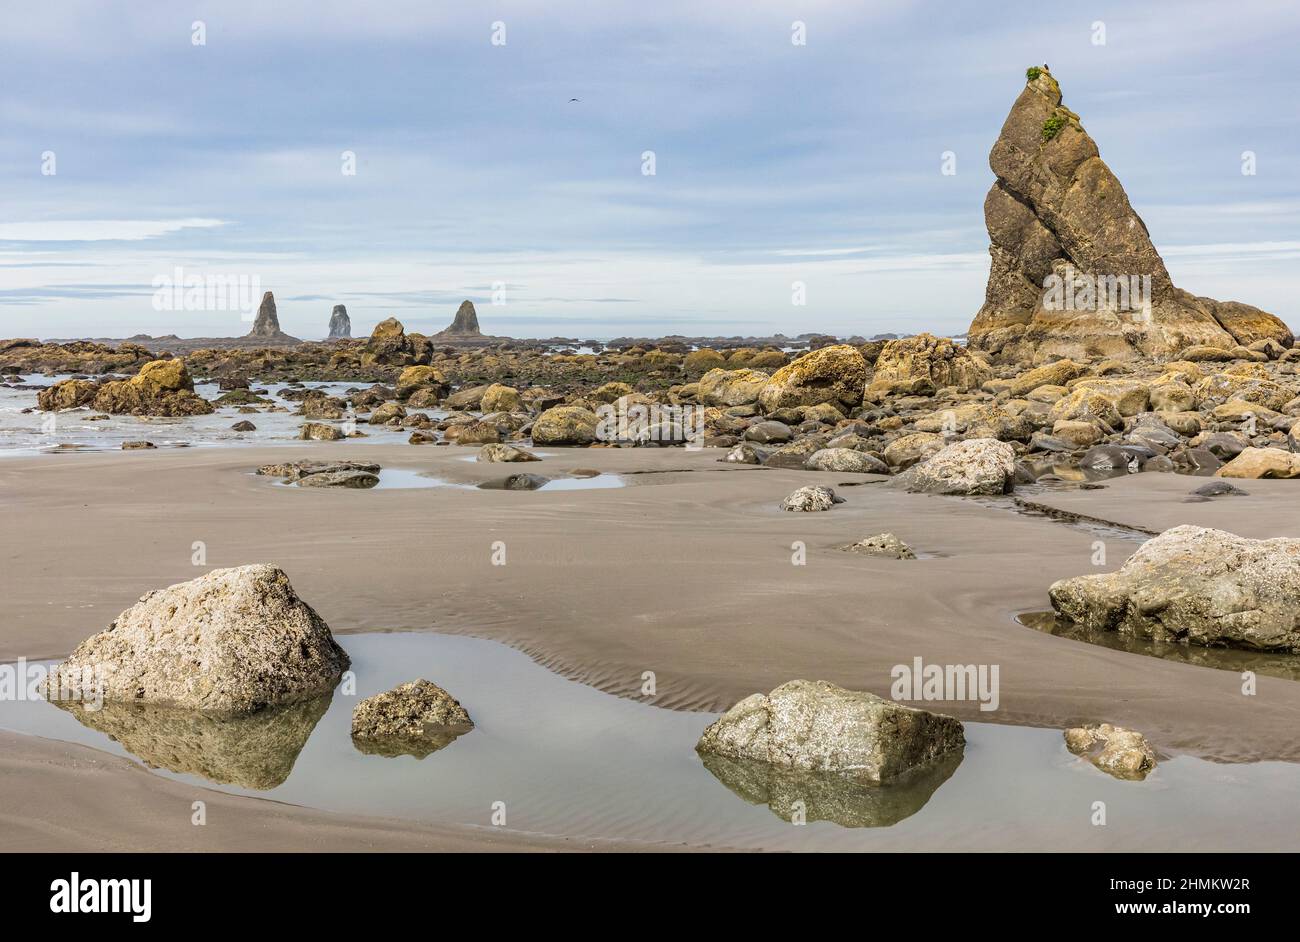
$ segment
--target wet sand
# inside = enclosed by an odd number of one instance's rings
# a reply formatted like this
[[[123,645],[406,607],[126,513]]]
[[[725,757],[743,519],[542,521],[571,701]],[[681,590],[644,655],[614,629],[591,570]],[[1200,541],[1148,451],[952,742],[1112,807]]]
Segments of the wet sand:
[[[1158,751],[1232,762],[1299,758],[1300,684],[1261,675],[1256,697],[1242,696],[1239,675],[1109,650],[1037,632],[1014,623],[1015,612],[1048,608],[1046,588],[1056,578],[1117,568],[1139,543],[1108,538],[1106,566],[1093,567],[1095,532],[973,501],[901,494],[871,476],[764,469],[718,464],[721,450],[577,449],[526,466],[465,463],[469,448],[340,444],[51,455],[0,460],[0,514],[6,522],[0,585],[6,604],[0,659],[60,657],[147,592],[216,568],[260,561],[278,564],[335,631],[428,630],[476,635],[510,643],[556,671],[614,694],[641,699],[642,673],[655,671],[661,707],[714,710],[795,677],[819,678],[888,696],[891,666],[912,662],[1000,665],[1000,709],[981,713],[976,703],[944,703],[940,708],[967,720],[1055,727],[1105,720],[1143,731]],[[166,832],[148,811],[152,800],[192,800],[191,793],[127,763],[83,748],[4,734],[0,819],[18,842],[75,847],[185,848],[213,838],[225,849],[404,847],[563,849],[578,843],[467,829],[421,829],[212,793],[224,811],[220,837],[195,837],[187,819]],[[1252,496],[1181,503],[1204,479],[1145,473],[1108,481],[1102,490],[1035,491],[1030,500],[1116,522],[1158,530],[1184,522],[1218,526],[1251,537],[1295,535],[1294,481],[1239,482]],[[286,488],[247,473],[260,464],[305,458],[364,458],[466,484],[523,470],[551,475],[582,467],[627,475],[624,489],[524,492],[431,488],[350,491]],[[847,502],[821,515],[782,513],[776,504],[794,488],[811,482],[834,485]],[[929,558],[898,562],[843,553],[837,547],[888,529]],[[807,565],[791,565],[794,541],[807,545]],[[507,565],[492,566],[493,542],[505,542]],[[195,541],[206,544],[206,567],[190,563]]]

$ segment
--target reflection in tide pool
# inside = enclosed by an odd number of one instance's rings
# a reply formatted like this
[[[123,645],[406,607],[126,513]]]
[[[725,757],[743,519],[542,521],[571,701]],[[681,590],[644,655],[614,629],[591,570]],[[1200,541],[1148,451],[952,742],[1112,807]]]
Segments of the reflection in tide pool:
[[[701,760],[694,743],[716,714],[667,711],[637,700],[619,698],[557,676],[511,648],[481,639],[425,633],[338,634],[353,660],[357,688],[282,712],[232,722],[123,705],[92,715],[39,701],[0,701],[0,727],[138,758],[161,775],[194,785],[330,810],[422,821],[489,826],[495,801],[504,803],[509,829],[564,836],[791,850],[1099,849],[1288,849],[1300,827],[1300,766],[1276,762],[1229,765],[1183,756],[1165,760],[1145,782],[1116,781],[1065,750],[1060,730],[967,723],[965,755],[894,786],[874,788],[835,776],[797,774],[746,763]],[[362,699],[422,676],[445,688],[467,708],[476,727],[425,757],[364,755],[350,739],[350,711]],[[1095,801],[1107,802],[1109,827],[1090,824]],[[849,686],[870,687],[880,679],[864,674],[854,682],[847,664]]]

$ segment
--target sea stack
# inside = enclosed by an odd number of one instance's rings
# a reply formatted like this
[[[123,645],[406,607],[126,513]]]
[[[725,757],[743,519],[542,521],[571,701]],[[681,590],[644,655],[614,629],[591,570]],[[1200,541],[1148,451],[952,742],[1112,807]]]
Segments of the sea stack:
[[[464,300],[458,309],[451,325],[441,333],[446,334],[453,334],[471,336],[477,336],[481,334],[474,304],[469,300]]]
[[[1063,106],[1060,85],[1045,67],[1033,67],[990,153],[990,165],[997,178],[987,196],[984,207],[992,260],[985,301],[968,330],[970,345],[1006,362],[1042,362],[1060,357],[1171,358],[1198,344],[1227,350],[1269,338],[1288,348],[1294,340],[1288,328],[1277,317],[1248,305],[1197,297],[1175,286],[1140,217],[1076,114]]]
[[[330,318],[328,339],[342,339],[351,337],[351,331],[350,320],[344,304],[334,305]]]
[[[278,338],[282,335],[277,312],[276,303],[272,292],[267,290],[264,294],[259,307],[254,326],[247,336],[252,337]]]

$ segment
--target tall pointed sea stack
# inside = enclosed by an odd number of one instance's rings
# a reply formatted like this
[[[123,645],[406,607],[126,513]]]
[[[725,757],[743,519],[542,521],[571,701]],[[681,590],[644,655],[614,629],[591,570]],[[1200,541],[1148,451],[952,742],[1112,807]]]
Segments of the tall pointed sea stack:
[[[470,336],[480,336],[480,330],[474,305],[470,300],[465,300],[458,309],[454,319],[450,326],[440,333],[445,334],[454,334]]]
[[[340,304],[333,307],[329,324],[328,339],[343,339],[351,337],[350,319],[345,306]]]
[[[267,290],[264,294],[259,307],[254,326],[247,336],[252,337],[279,338],[283,333],[280,327],[275,300],[272,292]]]
[[[1059,357],[1171,358],[1194,344],[1228,348],[1270,338],[1288,347],[1294,341],[1288,328],[1275,316],[1248,305],[1197,297],[1175,286],[1142,221],[1077,116],[1062,105],[1061,89],[1046,67],[1027,70],[1028,83],[1016,101],[990,153],[990,165],[997,178],[984,202],[992,260],[985,301],[968,331],[970,345],[1004,360],[1041,362]]]

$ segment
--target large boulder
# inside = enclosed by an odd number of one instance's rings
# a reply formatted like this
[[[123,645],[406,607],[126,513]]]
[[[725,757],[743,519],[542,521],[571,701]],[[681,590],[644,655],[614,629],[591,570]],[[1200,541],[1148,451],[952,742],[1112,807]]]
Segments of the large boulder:
[[[589,445],[596,441],[599,418],[592,410],[577,406],[557,406],[542,413],[533,423],[531,435],[535,445]]]
[[[411,339],[407,337],[403,325],[396,318],[390,317],[375,326],[362,351],[361,362],[363,366],[375,365],[384,366],[407,366],[415,361],[415,347]]]
[[[1048,591],[1056,613],[1093,630],[1113,630],[1129,636],[1155,641],[1300,653],[1300,539],[1283,538],[1253,540],[1215,529],[1183,524],[1147,541],[1115,573],[1086,575],[1057,581]]]
[[[92,403],[92,409],[111,414],[176,417],[210,414],[214,411],[213,404],[194,393],[194,386],[183,359],[173,358],[152,361],[143,365],[135,376],[128,380],[108,382],[99,388]]]
[[[705,730],[696,747],[699,753],[764,762],[798,770],[849,773],[861,780],[883,784],[965,748],[963,724],[951,717],[903,706],[868,693],[847,690],[824,681],[793,680],[766,694],[753,694],[736,704]]]
[[[1266,448],[1246,447],[1214,473],[1220,477],[1253,479],[1270,478],[1283,478],[1287,479],[1300,477],[1300,454],[1276,448]]]
[[[70,699],[166,705],[226,715],[241,714],[312,699],[332,692],[350,661],[318,614],[297,596],[284,572],[271,565],[257,564],[212,571],[198,578],[147,594],[103,631],[82,642],[65,661],[53,668],[48,678],[49,690]]]
[[[100,389],[99,384],[90,380],[68,379],[56,383],[38,392],[38,409],[45,411],[55,411],[86,406],[92,403]]]
[[[450,388],[446,376],[437,368],[426,365],[407,366],[399,375],[395,387],[395,394],[398,400],[408,400],[417,390],[431,390],[437,399],[446,396]]]
[[[998,495],[1010,492],[1013,488],[1015,475],[1015,451],[1009,444],[992,439],[978,438],[954,442],[895,478],[891,486],[902,487],[911,492],[950,495]]]
[[[932,395],[940,389],[951,388],[964,392],[977,388],[993,376],[985,362],[948,338],[939,338],[927,333],[887,342],[876,359],[874,377],[865,392],[865,398],[876,402],[892,395]]]
[[[701,404],[723,407],[750,405],[757,402],[763,389],[770,379],[769,374],[756,370],[747,368],[728,370],[719,368],[710,370],[699,380],[697,398]]]
[[[1192,346],[1226,349],[1259,339],[1273,339],[1289,347],[1292,334],[1279,319],[1257,309],[1200,298],[1175,287],[1147,229],[1076,115],[1063,106],[1060,86],[1045,67],[1029,69],[1028,82],[1012,108],[991,151],[990,165],[997,178],[985,199],[985,220],[990,239],[991,265],[984,304],[968,330],[971,345],[1010,361],[1044,361],[1055,357],[1166,358]]]
[[[480,401],[480,408],[484,413],[520,411],[523,407],[522,400],[516,388],[502,384],[496,383],[489,386],[484,392]]]
[[[761,409],[767,414],[782,408],[830,403],[843,411],[857,408],[861,403],[868,370],[866,362],[859,350],[851,345],[842,344],[824,347],[803,356],[775,372],[761,390],[758,400]]]

